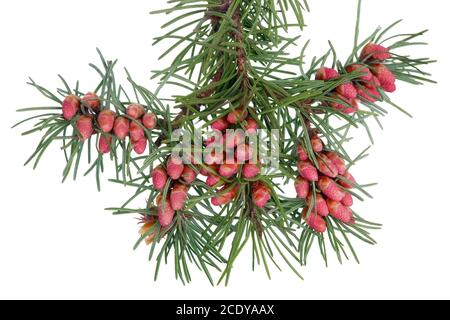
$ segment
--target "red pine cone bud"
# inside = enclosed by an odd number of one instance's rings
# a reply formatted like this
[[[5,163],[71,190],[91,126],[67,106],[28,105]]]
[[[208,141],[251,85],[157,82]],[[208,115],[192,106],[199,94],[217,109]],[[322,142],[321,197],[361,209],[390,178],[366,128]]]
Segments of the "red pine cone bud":
[[[353,213],[352,213],[351,209],[350,209],[342,204],[342,203],[328,199],[327,202],[328,207],[330,211],[330,214],[335,218],[345,223],[350,224],[354,223]]]
[[[349,100],[342,96],[338,94],[337,94],[332,97],[335,99],[341,100],[346,103],[346,104],[339,102],[333,102],[329,105],[333,108],[344,113],[345,114],[350,114],[354,113],[359,110],[358,101],[355,99]]]
[[[185,183],[189,185],[193,183],[196,179],[197,177],[197,173],[195,170],[188,166],[185,166],[181,177]]]
[[[129,133],[131,141],[134,142],[140,141],[141,139],[145,138],[145,132],[144,130],[139,123],[132,121],[130,123],[129,129]],[[139,119],[138,122],[140,122]]]
[[[127,115],[132,118],[136,120],[141,118],[143,117],[145,113],[145,107],[139,104],[130,104],[127,108]]]
[[[230,186],[226,185],[218,192],[222,194],[217,197],[212,198],[211,203],[215,206],[221,206],[225,205],[229,203],[236,197],[237,193],[239,190],[239,185],[236,186],[232,189],[224,193],[221,192],[223,192],[229,188],[229,187]]]
[[[69,121],[73,119],[78,113],[80,109],[80,100],[77,96],[73,95],[68,95],[64,100],[62,106],[62,111],[64,119],[68,120]]]
[[[323,196],[319,193],[316,193],[315,202],[315,204],[313,200],[314,200],[311,193],[307,199],[307,203],[308,207],[312,207],[316,213],[317,212],[320,216],[327,217],[329,214],[329,209],[326,201]]]
[[[223,131],[227,129],[230,125],[226,118],[222,118],[220,119],[215,121],[211,124],[211,128],[214,130]]]
[[[246,127],[245,125],[246,134],[250,135],[254,135],[257,134],[257,130],[259,129],[258,123],[253,119],[251,118],[247,118],[246,123],[247,121]]]
[[[381,85],[382,88],[387,92],[391,93],[396,91],[396,78],[389,68],[382,64],[375,64],[377,65],[373,65],[373,70],[374,74],[379,81]]]
[[[259,165],[250,163],[248,163],[244,165],[242,172],[245,179],[252,179],[259,175],[261,170],[260,169]]]
[[[168,161],[167,164],[167,171],[168,175],[173,179],[171,180],[179,180],[184,170],[184,166],[182,158],[178,156],[171,156]]]
[[[170,194],[170,204],[173,209],[173,210],[178,211],[183,209],[185,205],[188,195],[188,188],[184,184],[178,183],[174,186],[174,187]]]
[[[223,152],[216,152],[215,150],[205,155],[205,162],[206,164],[212,166],[210,165],[218,164],[222,163],[224,160],[224,156]]]
[[[355,178],[350,174],[351,173],[347,171],[342,175],[345,180],[345,181],[341,179],[339,182],[340,185],[347,189],[351,189],[356,185],[357,185]]]
[[[323,151],[324,145],[322,141],[319,136],[315,135],[311,137],[311,142],[312,148],[314,152],[318,153]]]
[[[89,92],[82,98],[82,101],[86,107],[87,106],[90,109],[96,112],[99,112],[101,108],[101,102],[99,98],[95,93]]]
[[[225,145],[226,149],[232,149],[244,143],[245,141],[245,135],[243,131],[241,130],[237,130],[230,134],[227,133],[223,135],[223,140],[225,141]]]
[[[102,134],[99,139],[98,151],[102,154],[108,154],[110,151],[111,150],[112,138],[111,136],[105,135]]]
[[[243,163],[247,161],[250,161],[253,157],[253,149],[250,145],[246,144],[242,144],[238,146],[236,150],[236,156],[237,160],[239,163]]]
[[[319,69],[316,74],[316,80],[327,81],[339,78],[340,74],[336,70],[329,68],[324,67],[320,69]]]
[[[319,167],[319,171],[323,174],[331,178],[336,178],[338,175],[338,169],[334,164],[326,155],[322,154],[320,154],[320,155],[317,159]]]
[[[336,89],[336,90],[338,93],[339,94],[345,98],[350,100],[352,99],[356,99],[358,95],[357,91],[355,87],[352,83],[345,83],[341,85],[339,85]]]
[[[85,141],[87,140],[93,135],[94,131],[93,120],[91,116],[83,115],[77,121],[76,125],[79,135],[81,141]]]
[[[315,231],[319,233],[323,233],[327,231],[327,226],[326,222],[323,218],[313,211],[311,212],[309,217],[307,217],[308,210],[306,207],[302,215],[303,218],[306,222],[309,227]]]
[[[346,71],[349,73],[355,73],[353,72],[363,73],[363,75],[358,78],[360,81],[369,82],[372,80],[373,76],[369,69],[370,68],[365,67],[362,65],[357,64],[353,64],[346,67]]]
[[[217,187],[223,185],[223,180],[218,176],[213,174],[209,174],[207,178],[206,183],[209,187]]]
[[[97,121],[101,130],[105,133],[109,133],[113,130],[114,126],[114,123],[116,115],[114,111],[108,110],[104,110],[99,113],[99,114],[97,118]]]
[[[386,48],[381,45],[372,43],[368,43],[362,50],[361,55],[361,59],[363,60],[367,59],[372,60],[378,60],[383,61],[388,59],[391,58],[391,54],[389,53],[389,49]]]
[[[202,167],[200,171],[200,174],[204,176],[207,176],[211,174],[210,172],[218,172],[220,166],[216,164],[212,165],[207,165],[206,167]],[[206,168],[207,166],[210,170],[209,172]]]
[[[301,176],[307,180],[312,182],[317,181],[318,181],[318,172],[317,170],[310,161],[299,161],[298,164],[298,170]]]
[[[148,142],[146,138],[145,137],[135,142],[133,142],[133,150],[137,153],[135,154],[141,155],[146,151]]]
[[[336,153],[334,152],[327,152],[326,155],[332,162],[335,166],[337,168],[339,176],[340,175],[344,175],[347,170],[344,160]]]
[[[248,114],[248,113],[247,109],[243,108],[237,108],[229,113],[227,117],[227,121],[231,124],[237,124],[243,121],[247,118]]]
[[[343,198],[344,198],[345,194],[332,179],[328,178],[329,177],[321,176],[318,183],[319,188],[325,196],[332,200],[340,202]]]
[[[349,207],[353,206],[353,202],[354,203],[352,195],[350,193],[346,192],[344,197],[341,201],[341,202],[344,206]]]
[[[115,119],[113,131],[114,129],[114,134],[118,139],[122,140],[126,138],[128,136],[129,132],[130,123],[129,120],[123,117],[119,117]]]
[[[238,173],[240,165],[237,163],[225,163],[220,166],[219,173],[222,177],[226,178],[230,178],[234,176]]]
[[[381,95],[378,91],[378,89],[381,85],[379,81],[376,77],[372,77],[374,78],[369,83],[365,83],[364,82],[363,87],[358,88],[358,93],[359,97],[373,103],[374,102],[381,100],[382,96]]]
[[[163,205],[161,202],[158,206],[158,218],[160,225],[164,228],[165,228],[169,227],[172,223],[175,215],[175,211],[174,210],[171,206],[170,201],[168,198]],[[164,211],[163,209],[164,206]]]
[[[168,178],[167,172],[166,171],[162,165],[160,165],[154,169],[152,173],[152,179],[154,188],[161,191],[165,186],[167,182]]]
[[[253,202],[256,206],[260,208],[264,208],[267,204],[271,198],[271,194],[270,190],[265,184],[258,182],[253,184],[252,198]]]
[[[305,161],[309,160],[309,157],[306,151],[302,145],[303,144],[298,144],[297,147],[297,154],[300,161]]]
[[[152,130],[156,128],[157,124],[157,119],[154,113],[147,113],[143,116],[142,121],[142,123],[145,128],[149,130]]]
[[[306,199],[308,196],[310,192],[310,182],[306,180],[301,177],[298,177],[295,182],[295,187],[297,195],[299,199]]]

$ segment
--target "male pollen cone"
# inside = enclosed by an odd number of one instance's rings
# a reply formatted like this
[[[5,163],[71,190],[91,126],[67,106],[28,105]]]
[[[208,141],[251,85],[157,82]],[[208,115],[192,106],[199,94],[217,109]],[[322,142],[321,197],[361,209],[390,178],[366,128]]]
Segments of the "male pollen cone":
[[[142,123],[145,128],[149,130],[152,130],[156,128],[157,124],[157,119],[154,113],[147,113],[143,116],[142,121]]]
[[[80,138],[81,141],[85,141],[87,140],[93,135],[94,131],[93,120],[91,116],[83,115],[77,121],[76,125]]]
[[[361,59],[364,60],[364,59],[375,60],[384,61],[390,58],[391,58],[391,54],[389,53],[389,49],[388,49],[381,45],[372,43],[369,43],[362,49],[361,54]]]
[[[185,183],[189,185],[193,183],[197,177],[197,172],[192,168],[188,166],[185,166],[181,177]]]
[[[219,173],[222,177],[226,178],[230,178],[237,174],[239,170],[240,165],[237,163],[224,163],[226,164],[222,164],[219,169]]]
[[[110,110],[104,110],[99,113],[99,114],[97,118],[97,121],[101,130],[105,133],[110,133],[113,129],[116,116],[115,112],[114,112]]]
[[[183,160],[179,157],[180,156],[172,155],[169,159],[167,163],[167,172],[170,177],[174,180],[179,180],[184,170],[185,165],[184,167]]]
[[[339,184],[345,188],[347,189],[351,189],[354,188],[355,185],[357,185],[355,178],[353,177],[349,171],[347,171],[341,176],[346,180],[340,179]]]
[[[236,150],[236,156],[237,160],[239,163],[243,163],[252,159],[253,157],[253,147],[247,144],[242,144],[238,146]]]
[[[222,178],[218,176],[213,174],[209,174],[207,178],[206,183],[209,187],[219,186],[223,184]]]
[[[319,180],[318,184],[319,188],[325,196],[332,200],[336,201],[340,201],[344,198],[345,194],[338,186],[333,180],[328,177],[322,176]]]
[[[135,120],[138,122],[132,121],[130,122],[129,131],[130,138],[132,142],[136,142],[144,138],[145,138],[145,132],[143,128],[141,126],[140,120]]]
[[[259,165],[250,163],[248,163],[244,165],[242,172],[245,179],[252,179],[259,175],[261,170],[260,169]]]
[[[301,176],[307,180],[311,182],[319,181],[318,180],[318,171],[310,161],[299,161],[298,164],[298,170]]]
[[[298,199],[305,199],[308,197],[310,190],[310,182],[301,177],[298,177],[295,182],[295,187]]]
[[[345,206],[342,203],[329,199],[328,198],[327,203],[328,207],[330,211],[331,216],[345,223],[350,224],[354,223],[353,213],[352,213],[351,209]]]
[[[381,100],[382,97],[377,88],[381,85],[376,77],[374,77],[372,81],[367,83],[364,83],[363,86],[358,88],[358,94],[360,98],[364,98],[361,100],[366,100],[373,103],[377,101]]]
[[[245,143],[245,133],[241,130],[236,130],[233,132],[229,133],[225,133],[223,136],[223,140],[225,141],[225,145],[226,149],[232,149],[244,143]]]
[[[382,88],[387,92],[392,93],[396,91],[396,78],[389,68],[382,64],[376,64],[372,66],[373,68],[373,72],[376,77],[379,81],[381,85]]]
[[[128,136],[129,132],[130,123],[129,120],[123,117],[119,117],[115,119],[113,131],[114,129],[114,134],[118,139],[123,140]]]
[[[253,135],[257,134],[257,132],[259,128],[258,123],[252,118],[247,118],[246,122],[247,122],[246,126],[245,127],[246,133],[249,135]]]
[[[152,178],[153,186],[158,190],[163,190],[167,182],[168,178],[167,172],[166,171],[162,165],[160,165],[153,170],[152,174]]]
[[[82,99],[83,102],[85,106],[86,106],[90,109],[96,112],[99,112],[101,107],[101,102],[97,94],[90,92],[88,92]]]
[[[135,154],[141,155],[146,152],[148,142],[146,138],[145,137],[135,142],[133,142],[133,150],[137,153]]]
[[[255,205],[256,206],[260,208],[264,208],[267,204],[271,198],[271,195],[270,190],[265,184],[261,183],[255,183],[254,185],[253,183],[252,199]]]
[[[239,185],[236,186],[230,190],[226,191],[225,193],[221,193],[230,188],[229,187],[228,184],[222,187],[222,188],[219,192],[219,196],[212,198],[211,203],[215,206],[222,206],[227,204],[231,202],[236,196],[239,189]]]
[[[309,157],[304,147],[299,143],[297,146],[297,154],[300,161],[305,161],[309,160]]]
[[[73,95],[68,95],[64,100],[62,106],[62,111],[64,119],[68,120],[69,121],[73,119],[78,113],[80,110],[80,100],[77,96]]]
[[[188,195],[188,189],[186,185],[179,183],[177,183],[174,187],[170,194],[170,204],[172,208],[176,211],[182,210],[184,208]]]
[[[316,193],[315,198],[315,203],[311,193],[307,199],[307,205],[313,208],[319,215],[323,217],[327,217],[329,214],[329,209],[327,203],[325,199],[320,193]]]
[[[358,95],[357,91],[355,87],[352,83],[348,82],[340,85],[336,88],[336,91],[341,95],[347,99],[351,100],[352,99],[356,99]]]
[[[344,197],[341,201],[341,202],[344,206],[349,207],[353,206],[353,202],[354,203],[352,195],[350,193],[346,192]]]
[[[346,71],[349,73],[353,73],[356,72],[364,74],[362,75],[358,78],[358,80],[366,82],[370,82],[372,80],[373,76],[369,69],[369,68],[366,67],[362,65],[357,64],[353,64],[346,67]]]
[[[248,114],[248,110],[242,107],[240,108],[238,108],[230,112],[227,116],[227,121],[231,124],[238,124],[238,123],[243,121],[247,118]]]
[[[99,139],[99,144],[98,149],[101,154],[105,154],[109,153],[111,149],[112,137],[107,135],[102,134]]]
[[[163,228],[166,228],[172,224],[174,218],[175,212],[173,208],[171,206],[169,199],[167,199],[164,204],[162,202],[158,207],[158,220],[160,224]]]
[[[338,175],[338,169],[334,164],[326,155],[322,154],[321,154],[317,159],[319,167],[319,171],[323,174],[331,178],[336,178]]]
[[[306,222],[309,227],[318,233],[322,233],[326,232],[327,228],[327,226],[326,222],[323,218],[313,211],[310,214],[308,218],[307,216],[308,210],[306,207],[302,215],[303,218]]]
[[[225,119],[227,118],[222,118],[220,119],[215,121],[211,124],[211,128],[214,130],[223,131],[227,129],[230,125],[230,123]]]
[[[334,164],[338,171],[338,174],[343,175],[347,170],[344,160],[335,152],[327,152],[326,155],[332,162]]]
[[[311,145],[314,152],[318,153],[323,151],[324,145],[322,141],[319,136],[315,135],[314,134],[311,138]]]
[[[318,70],[316,74],[316,80],[327,81],[335,79],[339,77],[340,76],[339,72],[331,68],[323,67]]]
[[[127,108],[127,115],[132,118],[136,120],[137,120],[143,117],[145,113],[145,107],[139,104],[130,104]]]

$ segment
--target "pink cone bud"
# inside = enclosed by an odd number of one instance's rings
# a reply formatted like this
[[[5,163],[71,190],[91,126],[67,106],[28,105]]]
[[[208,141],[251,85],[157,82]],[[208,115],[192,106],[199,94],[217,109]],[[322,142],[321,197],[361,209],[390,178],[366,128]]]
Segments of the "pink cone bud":
[[[108,154],[110,151],[111,150],[112,138],[111,136],[104,135],[102,134],[99,139],[98,151],[102,154]]]
[[[348,224],[354,223],[353,214],[351,210],[347,207],[342,204],[342,203],[328,199],[327,202],[328,207],[330,211],[331,216],[332,216],[336,219]]]
[[[298,177],[295,182],[295,188],[299,199],[306,199],[308,196],[310,192],[310,182],[300,177]]]
[[[317,158],[317,159],[319,166],[319,171],[323,174],[331,178],[336,178],[338,175],[338,169],[334,164],[326,155],[322,154]]]
[[[316,232],[321,233],[325,233],[327,229],[327,225],[326,222],[321,216],[314,212],[311,212],[309,217],[307,217],[308,209],[304,209],[302,216],[303,218],[306,222],[308,226]]]
[[[225,163],[220,166],[219,173],[222,177],[226,178],[230,178],[237,174],[239,170],[240,165],[237,163],[229,163],[231,164]]]
[[[224,162],[224,157],[225,159],[223,152],[216,152],[215,150],[211,152],[206,154],[205,157],[205,163],[208,165],[220,164]]]
[[[367,59],[372,60],[378,60],[383,61],[388,59],[391,58],[391,54],[389,53],[389,49],[386,48],[380,45],[372,43],[368,43],[362,50],[361,55],[361,59],[363,60]]]
[[[180,179],[185,167],[182,160],[179,156],[174,156],[174,155],[169,158],[169,159],[167,163],[167,171],[168,175],[173,179],[171,180],[176,180]]]
[[[380,82],[382,88],[387,92],[391,93],[396,91],[396,78],[395,76],[385,65],[381,64],[375,64],[377,65],[373,65],[373,70],[374,74],[376,77]]]
[[[165,228],[169,227],[172,223],[175,215],[175,211],[174,210],[171,206],[170,201],[171,200],[167,199],[164,204],[162,203],[158,205],[158,218],[160,225],[164,228]],[[164,206],[164,211],[163,209]]]
[[[299,161],[298,164],[298,170],[301,176],[307,180],[312,182],[317,181],[318,181],[318,172],[317,170],[310,161]]]
[[[73,95],[68,95],[64,100],[62,106],[62,111],[64,119],[68,120],[69,121],[73,119],[78,113],[80,110],[80,100],[77,96]]]
[[[338,172],[339,175],[343,175],[347,170],[344,160],[336,153],[334,152],[327,152],[326,155],[332,162],[335,166],[337,168]]]
[[[167,182],[168,178],[167,172],[166,171],[163,166],[160,165],[153,170],[152,175],[152,180],[154,188],[161,191],[162,190],[163,190]]]
[[[157,125],[157,119],[154,113],[147,113],[143,116],[142,121],[143,125],[146,129],[151,130],[155,129]]]
[[[340,179],[339,184],[342,186],[347,189],[351,189],[356,185],[357,185],[355,178],[350,174],[351,173],[347,171],[342,175],[345,179],[345,181]]]
[[[252,198],[253,202],[256,206],[260,208],[264,208],[267,204],[271,198],[271,195],[270,190],[265,184],[261,183],[254,183],[252,187]]]
[[[226,149],[232,149],[244,143],[245,141],[245,135],[243,131],[241,130],[237,130],[231,133],[227,133],[223,135],[223,141],[225,141],[225,145]]]
[[[220,166],[216,164],[212,165],[208,165],[205,167],[202,167],[200,170],[200,174],[204,176],[209,176],[211,174],[210,172],[218,172]],[[206,167],[209,168],[210,170],[208,171],[206,168]]]
[[[360,81],[369,82],[372,80],[373,76],[369,69],[369,68],[363,66],[363,65],[354,64],[346,67],[346,71],[349,73],[355,73],[353,72],[363,73],[363,75],[358,78]]]
[[[316,74],[316,80],[327,81],[335,79],[339,77],[340,76],[338,72],[338,71],[335,70],[330,68],[322,67],[324,68],[319,69]]]
[[[358,94],[356,89],[354,85],[351,83],[345,83],[341,85],[339,85],[336,89],[336,90],[338,93],[339,94],[347,99],[351,100],[352,99],[356,99]]]
[[[378,89],[381,85],[379,81],[376,77],[372,77],[374,78],[369,82],[363,84],[363,87],[358,88],[358,95],[363,101],[366,100],[373,103],[374,102],[381,100],[382,96],[381,95],[378,91]]]
[[[133,145],[133,150],[134,150],[136,154],[141,155],[146,152],[148,142],[146,138],[144,137],[137,141],[132,143]]]
[[[100,111],[101,106],[101,102],[99,98],[95,93],[89,92],[82,98],[82,102],[85,103],[83,104],[92,110],[96,112]]]
[[[236,150],[236,156],[237,160],[239,163],[243,163],[247,161],[250,161],[253,157],[253,147],[247,144],[242,144],[238,146]]]
[[[94,133],[93,120],[91,116],[82,115],[77,121],[76,125],[79,135],[81,141],[85,141],[89,139],[93,134]]]
[[[344,206],[349,207],[353,206],[353,202],[354,203],[352,195],[350,193],[346,192],[344,197],[341,201],[341,202]]]
[[[313,151],[318,153],[323,151],[324,145],[322,141],[319,136],[315,135],[311,137],[311,143]]]
[[[110,110],[104,110],[99,113],[99,114],[97,118],[97,121],[101,130],[105,133],[110,133],[113,129],[116,116],[115,112],[114,112]]]
[[[197,173],[195,170],[188,166],[185,166],[181,177],[185,183],[189,185],[193,183],[196,179],[197,177]]]
[[[227,118],[222,118],[216,121],[211,124],[211,128],[214,130],[223,131],[227,129],[230,125],[230,123],[225,119]]]
[[[129,133],[131,141],[134,142],[140,141],[141,139],[145,138],[145,133],[144,129],[140,126],[140,124],[133,121],[131,121],[130,124],[129,129]]]
[[[239,185],[236,186],[232,189],[224,193],[221,192],[223,192],[229,188],[229,187],[230,186],[226,185],[219,191],[220,195],[217,197],[212,198],[211,203],[215,206],[222,206],[227,204],[234,200],[234,199],[237,195],[237,193],[239,190]]]
[[[243,121],[247,118],[248,114],[248,112],[246,109],[242,108],[237,108],[229,113],[227,117],[227,121],[231,124],[238,124],[238,123]]]
[[[313,208],[315,212],[316,212],[321,216],[326,218],[329,214],[329,209],[326,201],[323,196],[319,193],[316,193],[315,202],[313,200],[312,194],[309,195],[307,199],[307,205]]]
[[[300,161],[305,161],[309,160],[309,157],[306,151],[302,145],[303,144],[298,144],[297,147],[297,154]]]
[[[259,165],[250,163],[248,163],[244,165],[242,172],[245,179],[252,179],[258,176],[259,175],[261,170],[260,169]]]
[[[217,187],[221,185],[223,185],[223,180],[218,176],[213,174],[209,174],[207,178],[206,183],[209,187]]]
[[[116,137],[121,140],[125,139],[128,136],[130,124],[129,120],[123,117],[117,117],[115,121],[113,130]]]
[[[328,178],[329,177],[321,176],[318,183],[319,188],[325,196],[332,200],[340,202],[343,198],[344,198],[345,194],[332,179]]]
[[[247,118],[246,123],[247,121],[246,127],[245,125],[246,134],[250,135],[254,135],[258,133],[257,132],[259,128],[258,124],[255,120],[251,118]]]
[[[359,110],[358,101],[355,99],[349,100],[342,96],[338,94],[333,96],[334,99],[337,99],[343,101],[342,103],[340,102],[333,102],[329,105],[333,108],[344,113],[345,114],[351,114]],[[343,103],[345,102],[346,104]]]
[[[183,209],[185,205],[188,195],[188,189],[184,184],[178,183],[174,186],[174,187],[170,194],[170,204],[173,209],[173,210],[178,211]]]
[[[137,120],[143,117],[145,113],[145,107],[139,104],[130,104],[127,108],[127,115],[132,118],[136,120]]]

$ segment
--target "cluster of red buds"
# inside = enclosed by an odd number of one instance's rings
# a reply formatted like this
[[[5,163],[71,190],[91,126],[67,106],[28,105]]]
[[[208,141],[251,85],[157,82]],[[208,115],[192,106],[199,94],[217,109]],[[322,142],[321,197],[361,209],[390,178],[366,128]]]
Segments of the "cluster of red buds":
[[[359,110],[359,100],[366,102],[372,102],[380,101],[382,97],[379,91],[380,88],[386,92],[393,93],[396,89],[396,77],[392,72],[383,62],[392,57],[388,49],[378,44],[370,43],[363,48],[360,57],[360,63],[353,64],[346,67],[345,70],[349,74],[355,72],[363,74],[360,77],[352,81],[347,82],[340,85],[329,95],[337,101],[343,101],[346,103],[334,102],[328,103],[331,107],[346,114],[351,114]],[[325,67],[318,70],[316,74],[316,80],[328,81],[339,79],[341,75],[334,69]]]
[[[230,112],[227,116],[212,123],[211,127],[214,131],[215,135],[206,141],[206,147],[211,148],[211,152],[206,154],[205,161],[207,167],[200,172],[207,177],[206,184],[217,189],[219,195],[211,199],[211,203],[215,206],[222,206],[227,204],[234,200],[238,194],[240,185],[238,180],[241,178],[251,182],[252,190],[252,200],[255,206],[262,208],[266,206],[271,197],[270,190],[266,184],[260,181],[253,181],[261,174],[261,164],[252,145],[246,142],[246,136],[256,136],[258,129],[258,124],[253,118],[249,116],[248,110],[244,108],[239,108]],[[222,151],[218,152],[213,148],[217,148]]]
[[[316,157],[316,161],[317,165],[314,165],[304,145],[300,143],[297,148],[298,160],[298,170],[300,175],[295,182],[295,187],[298,198],[305,200],[307,205],[302,213],[302,217],[311,228],[319,233],[324,233],[327,229],[327,224],[324,218],[329,215],[342,222],[348,224],[352,224],[355,222],[351,208],[353,204],[353,197],[348,191],[356,185],[356,181],[347,169],[344,161],[337,153],[325,150],[323,142],[318,135],[313,135],[311,139],[311,145]],[[312,183],[316,186],[314,189]]]
[[[156,199],[156,203],[158,210],[158,219],[162,227],[165,228],[171,225],[176,212],[184,209],[188,196],[189,186],[197,179],[197,171],[188,165],[185,165],[182,158],[171,154],[165,165],[161,165],[154,169],[152,173],[152,179],[154,188],[162,192],[160,194]],[[163,196],[163,191],[169,179],[171,179],[165,202]]]
[[[129,136],[133,146],[134,151],[138,154],[143,154],[146,150],[148,141],[145,133],[145,129],[151,130],[155,128],[157,124],[157,119],[154,114],[146,111],[145,107],[139,104],[130,104],[126,111],[126,116],[119,116],[114,112],[110,110],[102,110],[101,102],[98,96],[94,93],[88,93],[82,98],[72,95],[67,96],[63,101],[62,110],[63,116],[68,122],[76,117],[76,126],[80,141],[85,141],[98,132],[100,135],[98,147],[99,153],[106,154],[111,151],[111,145],[114,137],[122,141]]]

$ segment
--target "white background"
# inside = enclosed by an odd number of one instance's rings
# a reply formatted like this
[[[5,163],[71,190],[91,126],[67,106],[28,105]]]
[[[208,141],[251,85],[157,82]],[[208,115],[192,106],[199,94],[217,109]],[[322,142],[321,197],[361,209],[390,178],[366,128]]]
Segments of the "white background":
[[[15,113],[16,108],[45,104],[45,100],[25,84],[28,75],[51,88],[59,84],[55,74],[62,73],[71,81],[79,79],[85,84],[93,85],[93,74],[86,64],[96,59],[95,47],[99,47],[110,57],[116,57],[142,82],[152,89],[156,84],[148,80],[151,70],[170,62],[158,62],[157,58],[163,47],[151,48],[151,38],[161,34],[159,27],[166,20],[166,16],[150,16],[147,12],[165,7],[164,1],[135,0],[131,1],[81,0],[75,1],[18,0],[0,2],[0,98],[3,114],[0,118],[2,143],[0,162],[0,298],[35,298],[212,299],[216,298],[239,299],[388,298],[450,298],[449,202],[450,182],[448,121],[450,114],[447,98],[450,89],[448,59],[449,4],[445,1],[393,1],[389,0],[363,1],[362,33],[366,34],[379,25],[386,25],[399,18],[406,19],[398,31],[407,32],[428,28],[432,31],[425,37],[431,46],[410,53],[430,56],[440,61],[430,69],[439,84],[420,87],[401,85],[394,99],[415,115],[412,120],[393,110],[384,121],[385,131],[374,128],[376,140],[369,159],[362,162],[355,170],[359,180],[365,182],[378,181],[379,185],[371,190],[376,198],[357,206],[366,217],[384,223],[384,229],[374,234],[379,243],[376,247],[358,246],[361,265],[349,261],[342,266],[334,262],[327,270],[317,256],[302,271],[305,281],[298,281],[290,271],[273,272],[273,280],[269,281],[262,270],[252,273],[248,254],[243,254],[236,264],[230,286],[214,288],[199,274],[194,273],[194,284],[184,287],[174,279],[172,267],[165,267],[159,281],[153,282],[153,267],[147,261],[147,249],[143,247],[135,253],[132,248],[137,236],[136,222],[131,216],[115,217],[104,211],[103,207],[119,205],[132,191],[104,183],[104,193],[97,194],[93,177],[61,185],[60,180],[63,160],[56,147],[48,153],[36,172],[22,165],[37,141],[37,137],[23,137],[9,127],[22,116]],[[312,12],[307,15],[308,28],[299,44],[313,38],[310,54],[321,54],[325,49],[327,40],[332,40],[341,55],[346,58],[352,44],[356,1],[310,0]],[[362,133],[352,146],[358,151],[369,143]]]

